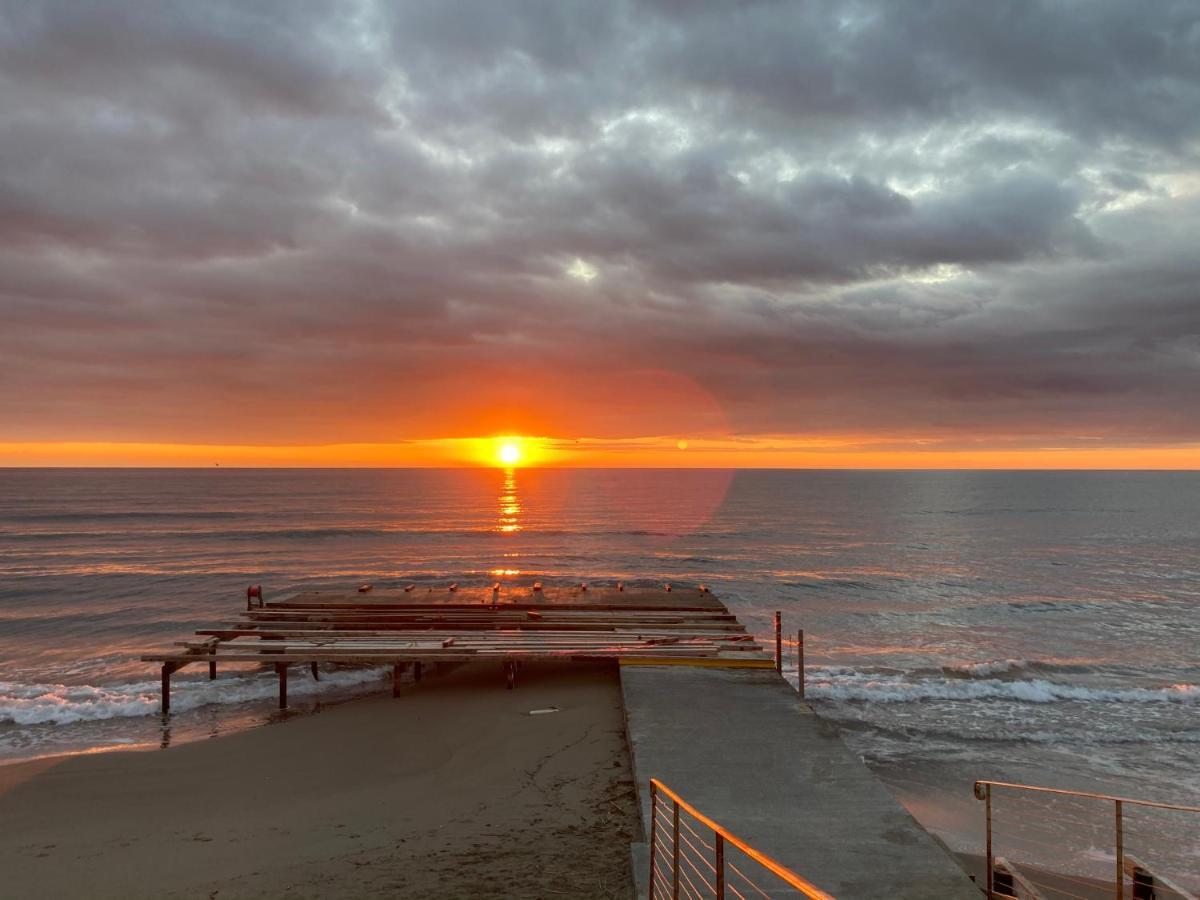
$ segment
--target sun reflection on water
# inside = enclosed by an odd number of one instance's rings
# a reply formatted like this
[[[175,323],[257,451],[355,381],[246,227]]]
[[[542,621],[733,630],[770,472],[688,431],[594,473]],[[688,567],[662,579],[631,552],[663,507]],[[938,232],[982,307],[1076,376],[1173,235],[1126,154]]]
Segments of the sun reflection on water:
[[[496,530],[503,533],[515,533],[522,530],[520,518],[522,511],[522,506],[518,490],[515,468],[510,467],[505,470],[498,501],[499,514],[496,526]]]

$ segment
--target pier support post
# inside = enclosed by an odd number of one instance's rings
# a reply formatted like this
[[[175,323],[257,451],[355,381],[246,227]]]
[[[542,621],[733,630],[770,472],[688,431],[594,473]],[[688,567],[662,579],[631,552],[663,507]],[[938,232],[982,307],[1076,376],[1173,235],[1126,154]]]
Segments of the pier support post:
[[[311,673],[314,681],[320,681],[318,663],[314,660],[310,665]]]
[[[208,665],[209,680],[215,680],[217,676],[217,669],[215,661],[210,661]]]
[[[799,697],[803,700],[805,697],[805,640],[804,629],[798,630],[797,645],[798,688]]]
[[[781,615],[781,611],[776,611],[774,615],[775,655],[776,669],[778,673],[782,674],[782,636]]]
[[[172,663],[167,662],[163,662],[161,672],[161,711],[164,716],[169,715],[170,711],[170,677],[173,671]]]
[[[279,678],[279,708],[282,710],[286,709],[288,704],[287,691],[288,667],[286,663],[275,663],[275,667]]]
[[[405,666],[404,663],[396,662],[393,666],[393,698],[399,697],[401,693],[401,681]]]
[[[414,682],[420,682],[422,677],[422,662],[414,662]]]

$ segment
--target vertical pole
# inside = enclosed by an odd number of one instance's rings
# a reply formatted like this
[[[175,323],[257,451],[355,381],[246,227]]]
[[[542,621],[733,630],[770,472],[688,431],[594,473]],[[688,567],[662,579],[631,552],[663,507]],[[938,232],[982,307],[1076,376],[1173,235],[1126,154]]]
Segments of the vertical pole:
[[[678,801],[673,801],[673,818],[672,822],[673,832],[672,871],[672,900],[678,900],[679,892],[679,880],[680,846],[679,829],[680,809]]]
[[[404,664],[398,662],[393,664],[393,698],[399,697],[401,693],[401,681],[404,668]]]
[[[986,846],[986,894],[987,900],[993,900],[994,894],[994,864],[992,822],[992,785],[988,783],[985,787]]]
[[[286,663],[275,663],[276,669],[279,679],[279,708],[282,710],[287,708],[287,689],[288,667]]]
[[[776,666],[777,672],[782,673],[782,638],[781,615],[781,611],[776,611],[774,615],[775,655]]]
[[[805,682],[805,640],[804,629],[798,630],[797,645],[798,690],[800,699],[804,700],[806,687]]]
[[[312,676],[314,681],[320,681],[318,663],[314,661],[310,663],[310,668]]]
[[[170,662],[163,662],[161,672],[161,711],[164,716],[169,715],[170,711],[170,677],[172,670]]]
[[[421,681],[422,675],[422,663],[418,661],[414,663],[414,681],[417,682]]]
[[[1121,800],[1115,800],[1115,836],[1116,842],[1115,865],[1115,897],[1119,900],[1123,900],[1124,860],[1123,819],[1123,804]]]
[[[649,900],[656,900],[656,879],[657,875],[656,862],[657,836],[657,786],[652,779],[650,785],[651,812],[650,849],[650,867],[649,890],[648,896]]]
[[[217,670],[215,661],[210,661],[208,665],[209,680],[215,680],[217,676]]]
[[[714,847],[715,851],[714,870],[714,887],[716,900],[725,900],[725,871],[724,848],[724,836],[718,833],[714,833]]]

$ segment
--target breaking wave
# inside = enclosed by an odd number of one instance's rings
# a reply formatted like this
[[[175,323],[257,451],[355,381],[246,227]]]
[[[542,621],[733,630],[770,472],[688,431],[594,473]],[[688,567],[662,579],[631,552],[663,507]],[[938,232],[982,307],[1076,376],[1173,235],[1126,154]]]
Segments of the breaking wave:
[[[30,684],[0,681],[0,722],[20,725],[65,724],[158,714],[160,706],[160,683],[153,681],[98,686],[90,685]],[[273,676],[247,674],[222,678],[218,681],[178,680],[172,683],[171,703],[173,712],[187,711],[214,704],[226,705],[275,697],[279,684]],[[390,670],[373,668],[322,672],[320,682],[305,678],[292,679],[289,685],[289,694],[293,696],[311,696],[374,682],[390,675]]]
[[[971,676],[914,679],[907,675],[872,673],[843,668],[806,670],[806,695],[818,701],[853,701],[877,703],[905,703],[927,701],[965,701],[994,700],[1033,703],[1080,702],[1159,703],[1200,703],[1200,686],[1184,683],[1155,687],[1103,687],[1063,683],[1040,678],[1005,680],[993,676],[1019,671],[1022,667],[1009,664],[1027,662],[1020,660],[1004,660],[986,664],[977,664]]]

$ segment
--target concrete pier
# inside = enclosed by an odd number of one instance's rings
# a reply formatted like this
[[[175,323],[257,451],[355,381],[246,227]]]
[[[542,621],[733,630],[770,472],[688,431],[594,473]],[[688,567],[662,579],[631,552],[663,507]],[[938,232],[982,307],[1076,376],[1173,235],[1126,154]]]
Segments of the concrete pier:
[[[620,667],[629,742],[645,830],[649,834],[649,778],[659,778],[702,811],[763,852],[841,900],[978,900],[981,893],[944,847],[920,826],[867,768],[773,670],[632,666]],[[639,895],[645,896],[647,864],[645,852],[634,852]]]

